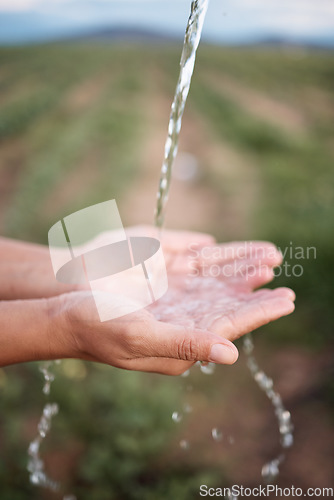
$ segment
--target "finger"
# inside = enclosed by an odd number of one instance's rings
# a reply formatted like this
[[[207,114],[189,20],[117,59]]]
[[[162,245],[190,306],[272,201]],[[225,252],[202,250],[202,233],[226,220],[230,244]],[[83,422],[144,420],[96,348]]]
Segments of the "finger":
[[[213,333],[218,333],[231,340],[235,340],[241,336],[283,316],[290,314],[294,311],[294,295],[291,290],[283,288],[274,291],[268,290],[262,290],[252,294],[240,304],[237,310],[232,311],[218,319],[214,322],[210,329]]]
[[[193,251],[193,257],[197,258],[200,265],[208,265],[216,263],[228,263],[236,260],[247,259],[261,261],[273,267],[282,264],[282,253],[272,243],[261,241],[244,242],[234,242],[226,244],[221,244],[209,247],[206,247],[197,252],[197,256]]]
[[[267,298],[265,297],[275,298],[273,297],[280,298],[278,297],[285,298],[289,299],[293,302],[296,298],[295,292],[291,289],[287,287],[277,287],[279,288],[271,289],[261,289],[256,291],[251,294],[248,295],[249,300],[256,301],[260,298]]]
[[[251,260],[243,259],[245,260],[235,261],[232,263],[227,263],[221,266],[214,264],[208,267],[202,269],[201,274],[198,269],[197,271],[189,274],[187,279],[191,280],[196,279],[199,275],[205,278],[209,277],[217,279],[222,282],[226,283],[230,287],[239,291],[248,292],[260,287],[272,281],[275,275],[272,266],[265,261],[263,263],[255,259]],[[173,266],[171,274],[175,275],[174,270]]]
[[[187,254],[180,253],[176,254],[172,254],[168,261],[168,267],[169,271],[175,274],[182,272],[186,272],[190,275],[196,276],[200,275],[217,277],[217,267],[219,275],[224,275],[229,278],[234,274],[239,274],[248,268],[261,267],[268,267],[272,268],[280,265],[282,261],[282,256],[275,246],[269,243],[260,242],[256,245],[247,247],[247,242],[238,244],[234,244],[199,247],[192,246]]]
[[[166,375],[178,376],[182,374],[191,368],[194,364],[194,362],[161,357],[159,358],[136,358],[127,360],[125,364],[123,359],[121,362],[114,361],[111,365],[120,368],[130,370],[141,371]],[[104,361],[88,354],[81,354],[78,359],[99,363],[108,363]]]
[[[168,358],[136,358],[128,361],[128,369],[132,370],[141,371],[160,374],[165,375],[177,376],[182,374],[188,370],[193,366],[194,362]]]
[[[219,280],[224,282],[228,282],[229,287],[233,288],[238,291],[249,292],[266,284],[272,281],[274,277],[274,270],[270,267],[266,266],[262,266],[258,267],[249,266],[248,268],[245,268],[244,272],[232,277],[221,275],[223,276],[219,276]]]
[[[141,325],[137,323],[131,333],[132,327],[127,334],[126,359],[141,358],[167,358],[194,362],[199,360],[224,364],[232,364],[238,359],[238,349],[228,340],[205,330],[187,328],[182,326],[178,326],[158,321],[150,321],[148,329],[146,324]]]

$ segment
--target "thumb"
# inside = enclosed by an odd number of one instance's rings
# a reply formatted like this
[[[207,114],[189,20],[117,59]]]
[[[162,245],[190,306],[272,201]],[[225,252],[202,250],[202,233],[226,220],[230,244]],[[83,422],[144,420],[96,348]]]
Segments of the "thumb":
[[[147,341],[141,344],[141,356],[150,357],[158,357],[171,358],[189,361],[201,361],[212,362],[220,364],[232,364],[238,359],[238,351],[234,344],[228,340],[206,330],[194,329],[186,327],[178,326],[156,321],[147,336]]]

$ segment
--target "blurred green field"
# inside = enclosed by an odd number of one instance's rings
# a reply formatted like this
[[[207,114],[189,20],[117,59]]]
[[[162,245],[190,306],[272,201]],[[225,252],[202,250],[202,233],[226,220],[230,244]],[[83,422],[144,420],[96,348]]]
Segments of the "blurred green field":
[[[201,46],[185,115],[179,152],[196,155],[199,175],[187,183],[174,179],[166,225],[211,232],[220,240],[267,239],[287,252],[286,263],[303,267],[301,277],[279,276],[274,285],[290,286],[297,292],[296,313],[265,328],[266,334],[257,337],[259,357],[269,372],[274,372],[279,388],[296,412],[296,448],[282,476],[283,483],[310,485],[297,468],[305,453],[302,437],[308,435],[313,477],[329,486],[333,461],[333,336],[334,270],[332,263],[334,248],[334,60],[333,53],[302,49],[246,48],[224,48]],[[0,49],[0,223],[2,235],[46,243],[48,228],[63,216],[91,204],[116,197],[124,224],[151,222],[169,112],[178,71],[179,45],[56,45]],[[202,460],[175,455],[178,439],[169,416],[182,398],[178,380],[127,373],[69,360],[59,370],[53,394],[63,409],[45,451],[50,467],[82,499],[196,499],[199,483],[229,484],[239,478],[227,460],[232,451],[221,446]],[[42,403],[41,378],[34,364],[0,370],[1,499],[54,498],[29,486],[25,465],[25,449],[34,432]],[[277,448],[274,419],[245,370],[242,356],[236,369],[218,371],[230,379],[231,388],[220,389],[220,376],[213,377],[207,402],[201,394],[209,389],[198,380],[198,433],[203,435],[202,447],[208,443],[205,407],[214,407],[217,415],[228,421],[228,405],[238,406],[233,390],[244,400],[250,391],[259,406],[248,410],[267,429],[273,430],[261,448],[262,431],[245,452],[240,443],[243,434],[240,428],[239,451],[232,458],[247,478],[247,458],[259,464]],[[308,258],[299,259],[295,248],[315,247]],[[323,433],[316,436],[320,424]]]

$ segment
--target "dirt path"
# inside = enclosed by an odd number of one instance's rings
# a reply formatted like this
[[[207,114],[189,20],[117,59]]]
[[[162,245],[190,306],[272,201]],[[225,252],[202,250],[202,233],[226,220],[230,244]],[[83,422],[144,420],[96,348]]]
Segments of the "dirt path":
[[[63,102],[64,108],[71,112],[78,112],[88,108],[88,107],[92,106],[97,102],[111,80],[110,73],[106,71],[105,73],[100,73],[90,77],[80,82],[69,91]]]
[[[184,181],[173,177],[166,218],[166,226],[172,228],[216,232],[218,226],[223,226],[230,237],[248,233],[252,209],[258,194],[258,182],[253,168],[232,147],[217,140],[212,140],[212,131],[207,128],[204,119],[192,110],[186,110],[180,140],[178,157],[175,164],[175,170],[179,169],[181,162],[190,155],[198,165],[197,174],[192,180]],[[150,105],[147,111],[146,139],[140,157],[140,174],[119,204],[123,219],[128,224],[152,223],[161,164],[167,128],[167,120],[170,108],[170,100],[159,93],[150,96]],[[215,183],[219,183],[221,187],[215,190]]]
[[[148,124],[145,143],[142,150],[140,163],[141,169],[138,178],[133,187],[122,202],[122,213],[126,213],[126,218],[135,224],[144,222],[152,223],[159,177],[167,128],[167,118],[169,114],[170,101],[159,95],[152,101],[148,114]],[[197,179],[186,182],[173,177],[166,219],[166,225],[173,228],[204,229],[208,221],[215,217],[216,210],[219,205],[219,198],[213,195],[210,189],[206,187]],[[184,152],[191,153],[197,160],[199,164],[199,176],[201,175],[204,145],[199,132],[198,127],[191,125],[192,133],[189,133],[189,118],[184,119],[184,130],[188,130],[187,134],[183,134],[179,145],[180,158]]]
[[[212,76],[207,75],[208,81],[212,88],[235,102],[251,115],[279,128],[288,133],[301,134],[307,132],[307,118],[302,114],[300,110],[291,105],[262,93],[242,84],[234,78],[215,74],[210,75]]]

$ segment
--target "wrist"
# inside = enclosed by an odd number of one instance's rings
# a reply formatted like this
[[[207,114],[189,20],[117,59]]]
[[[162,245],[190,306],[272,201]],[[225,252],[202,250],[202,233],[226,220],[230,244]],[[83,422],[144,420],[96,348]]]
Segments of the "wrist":
[[[71,295],[70,293],[50,298],[44,300],[45,304],[48,325],[47,330],[47,336],[49,348],[49,359],[76,358],[80,357],[80,351],[72,321],[71,320],[71,315],[68,307],[67,300]]]
[[[0,365],[2,366],[31,361],[50,360],[65,357],[70,357],[75,355],[69,338],[66,334],[66,330],[64,322],[61,317],[60,310],[54,299],[40,299],[38,300],[28,300],[0,301]]]

